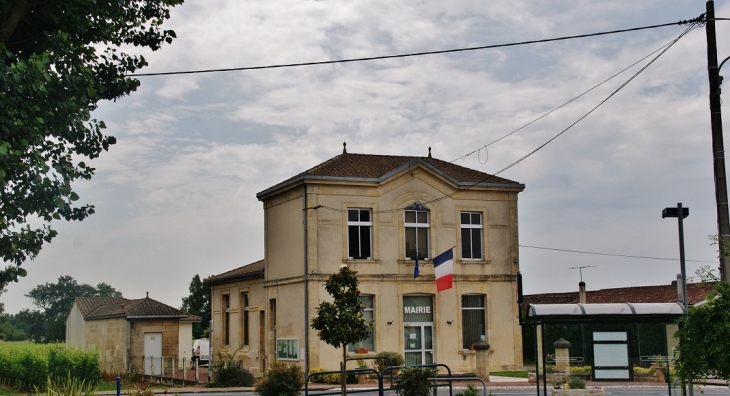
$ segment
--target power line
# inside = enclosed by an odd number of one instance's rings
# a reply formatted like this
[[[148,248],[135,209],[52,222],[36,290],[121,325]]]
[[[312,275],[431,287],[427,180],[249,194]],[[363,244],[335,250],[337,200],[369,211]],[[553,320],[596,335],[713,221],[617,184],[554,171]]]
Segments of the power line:
[[[492,179],[528,158],[546,146],[583,120],[604,104],[643,72],[683,37],[700,25],[701,22],[692,22],[679,36],[663,47],[663,50],[603,100],[582,116],[547,141],[530,152],[493,174],[489,175],[482,179],[437,198],[421,203],[426,205],[444,200]],[[390,213],[404,211],[404,208],[393,209],[374,211],[374,213]],[[322,205],[318,205],[318,207],[337,212],[344,212],[345,210]]]
[[[679,259],[644,256],[618,254],[595,252],[584,251],[543,247],[527,245],[519,245],[519,247],[529,248],[534,249],[555,251],[562,252],[582,254],[595,255],[617,257],[631,258],[642,259],[659,260],[666,261],[679,261]],[[716,261],[696,260],[684,260],[688,262],[705,263],[716,263]]]
[[[125,75],[129,77],[140,77],[195,74],[270,69],[296,67],[333,64],[359,62],[378,60],[402,58],[419,56],[463,52],[517,46],[592,37],[651,29],[676,25],[682,25],[704,21],[704,14],[696,18],[686,21],[682,20],[675,22],[609,31],[578,35],[566,36],[547,39],[525,41],[490,45],[443,50],[418,52],[412,53],[367,57],[336,60],[269,65],[228,68],[179,71],[151,73],[131,74]]]

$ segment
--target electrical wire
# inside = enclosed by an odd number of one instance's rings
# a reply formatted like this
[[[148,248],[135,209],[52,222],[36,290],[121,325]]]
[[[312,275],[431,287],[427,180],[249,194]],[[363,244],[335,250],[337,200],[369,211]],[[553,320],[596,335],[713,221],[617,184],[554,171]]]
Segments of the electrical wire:
[[[643,57],[635,62],[609,77],[585,91],[573,98],[538,117],[524,125],[483,146],[464,155],[451,161],[452,163],[461,160],[490,146],[529,126],[573,102],[594,90],[628,70],[673,43],[674,41],[666,44]]]
[[[692,22],[679,36],[663,47],[663,49],[649,62],[634,74],[603,100],[582,116],[547,141],[525,155],[498,171],[478,181],[437,198],[421,203],[424,205],[435,203],[452,197],[462,192],[470,189],[480,184],[487,182],[491,179],[520,163],[534,154],[555,140],[581,121],[587,117],[614,96],[670,49],[676,43],[687,34],[699,26],[703,21],[698,22]],[[374,211],[374,213],[390,213],[404,211],[405,207],[393,209]],[[339,212],[344,212],[345,210],[322,205],[318,207],[332,211]]]
[[[574,250],[543,247],[527,245],[519,245],[519,247],[529,248],[534,249],[555,251],[562,252],[582,254],[595,255],[617,257],[631,258],[642,259],[659,260],[666,261],[679,261],[679,259],[644,256],[628,255],[620,254],[616,254],[584,251]],[[686,262],[707,263],[715,263],[718,261],[696,260],[688,260],[687,258]]]
[[[617,30],[585,34],[559,37],[555,38],[489,45],[483,46],[420,52],[401,54],[345,59],[337,60],[306,62],[283,64],[243,67],[179,71],[151,73],[127,74],[126,77],[143,77],[211,73],[283,68],[335,64],[411,57],[440,54],[463,52],[526,45],[600,36],[605,35],[630,32],[677,25],[682,25],[699,22],[704,20],[704,13],[698,17],[687,21],[681,20],[676,22]]]

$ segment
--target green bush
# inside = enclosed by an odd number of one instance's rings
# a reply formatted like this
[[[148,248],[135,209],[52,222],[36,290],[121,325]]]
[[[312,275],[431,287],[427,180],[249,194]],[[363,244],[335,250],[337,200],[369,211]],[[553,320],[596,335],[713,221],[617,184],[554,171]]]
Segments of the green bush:
[[[436,369],[424,367],[411,367],[400,370],[400,374],[391,387],[400,395],[405,396],[430,396],[431,386],[432,381],[429,379],[436,377],[438,372]]]
[[[277,362],[272,364],[256,387],[255,392],[262,396],[299,396],[299,392],[303,388],[304,382],[304,374],[302,368],[295,364]]]
[[[570,369],[570,373],[580,374],[591,373],[592,371],[592,366],[584,366],[580,367],[571,367]]]
[[[585,381],[578,377],[571,377],[569,381],[568,382],[568,387],[571,389],[585,389]]]
[[[49,377],[47,380],[47,384],[44,391],[39,390],[37,386],[35,389],[35,396],[93,396],[96,385],[87,383],[86,381],[75,378],[68,374],[65,380],[53,380]]]
[[[205,387],[248,387],[253,386],[255,379],[252,373],[242,367],[241,361],[236,362],[231,358],[225,359],[221,358],[210,366],[213,373],[214,381],[207,383]]]
[[[471,384],[468,384],[464,390],[463,392],[460,392],[455,395],[457,396],[480,396],[480,392],[478,388]]]
[[[374,368],[377,368],[379,372],[388,367],[390,363],[394,366],[403,366],[405,362],[404,358],[401,354],[397,352],[387,351],[376,353],[376,357],[390,358],[391,362],[386,359],[378,359],[374,360]]]
[[[328,374],[323,374],[312,376],[310,376],[310,382],[315,383],[319,383],[332,384],[336,385],[340,384],[340,377],[341,377],[339,373],[330,373]],[[347,383],[350,384],[357,383],[357,374],[348,374],[346,380]],[[331,371],[336,371],[322,368],[313,368],[308,372],[311,374],[315,373]]]

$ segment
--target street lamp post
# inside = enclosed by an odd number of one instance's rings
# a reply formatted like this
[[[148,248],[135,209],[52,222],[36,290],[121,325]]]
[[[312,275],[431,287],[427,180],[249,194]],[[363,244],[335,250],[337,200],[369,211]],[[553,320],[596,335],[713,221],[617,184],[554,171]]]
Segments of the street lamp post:
[[[683,219],[689,216],[689,208],[683,208],[682,203],[678,203],[676,208],[670,206],[662,210],[662,218],[671,217],[676,217],[678,220],[679,244],[680,256],[680,262],[682,289],[682,301],[685,314],[688,312],[688,297],[686,279],[685,259],[684,242]],[[694,396],[692,381],[690,379],[689,386],[689,395]]]

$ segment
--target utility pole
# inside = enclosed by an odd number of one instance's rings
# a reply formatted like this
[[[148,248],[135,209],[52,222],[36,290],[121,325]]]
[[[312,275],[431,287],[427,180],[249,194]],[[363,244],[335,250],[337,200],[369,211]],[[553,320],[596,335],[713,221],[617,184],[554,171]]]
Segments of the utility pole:
[[[728,211],[728,199],[725,162],[721,111],[720,88],[721,81],[719,74],[716,40],[714,2],[710,0],[706,2],[706,26],[707,46],[710,108],[711,118],[712,145],[714,164],[715,187],[717,211],[719,258],[721,280],[726,281],[730,279],[728,272],[728,248],[730,240],[730,217]]]

